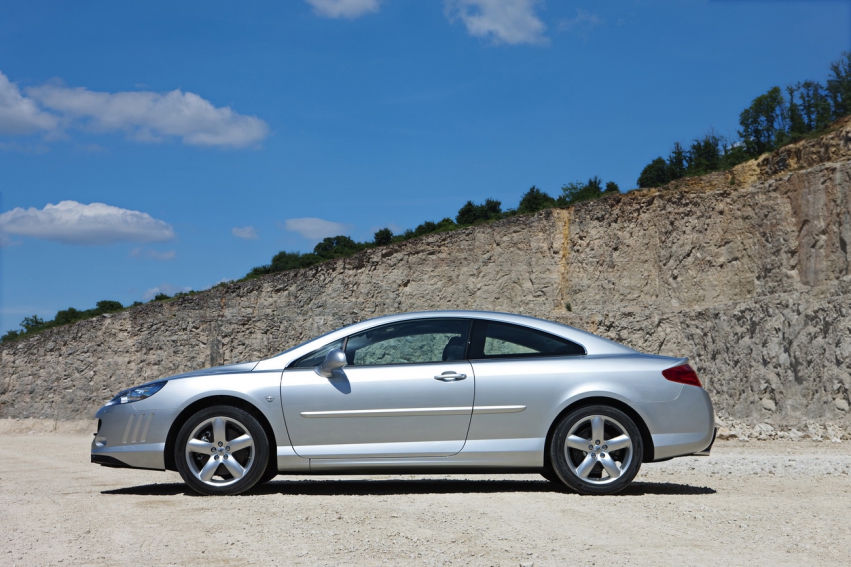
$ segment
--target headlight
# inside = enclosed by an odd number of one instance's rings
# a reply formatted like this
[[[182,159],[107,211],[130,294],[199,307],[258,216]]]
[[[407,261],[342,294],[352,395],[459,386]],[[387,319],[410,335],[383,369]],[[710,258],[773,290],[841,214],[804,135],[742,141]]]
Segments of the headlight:
[[[108,406],[136,402],[150,397],[163,388],[167,381],[163,381],[132,388],[122,391],[104,405]]]

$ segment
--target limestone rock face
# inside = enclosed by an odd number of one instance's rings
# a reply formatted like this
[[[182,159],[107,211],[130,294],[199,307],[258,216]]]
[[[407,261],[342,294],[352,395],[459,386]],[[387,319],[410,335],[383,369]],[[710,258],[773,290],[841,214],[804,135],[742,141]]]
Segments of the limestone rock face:
[[[172,301],[155,303],[49,331],[28,339],[0,345],[0,417],[71,419],[90,417],[99,406],[121,388],[192,369],[266,357],[316,335],[362,319],[392,313],[432,309],[481,309],[514,312],[565,322],[647,352],[689,357],[715,402],[717,412],[739,422],[783,428],[809,423],[831,423],[851,427],[851,279],[848,248],[851,236],[851,126],[846,122],[831,134],[791,146],[728,171],[676,182],[666,189],[645,190],[448,233],[435,234],[304,269],[220,287]]]

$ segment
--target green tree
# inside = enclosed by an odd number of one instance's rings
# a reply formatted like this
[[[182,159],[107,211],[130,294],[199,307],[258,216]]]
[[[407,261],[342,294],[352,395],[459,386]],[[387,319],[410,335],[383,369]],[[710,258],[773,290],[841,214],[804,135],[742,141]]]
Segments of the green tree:
[[[462,225],[468,225],[498,218],[501,214],[501,202],[495,199],[487,198],[484,203],[477,205],[471,201],[467,201],[458,212],[456,219],[457,224]]]
[[[291,252],[281,251],[273,256],[269,273],[301,268],[306,266],[305,260],[302,258],[302,254],[298,252]]]
[[[533,213],[547,208],[551,208],[557,205],[556,200],[533,185],[522,197],[517,209],[518,213]]]
[[[786,90],[788,95],[787,114],[788,133],[790,140],[799,137],[808,131],[806,122],[800,107],[796,101],[796,95],[800,87],[800,83],[795,86],[788,86]]]
[[[324,239],[314,247],[314,254],[323,259],[330,259],[350,256],[365,248],[365,245],[356,242],[347,236],[340,235],[332,237],[328,237]]]
[[[70,306],[68,309],[58,311],[54,319],[54,323],[57,325],[62,325],[72,323],[85,318],[85,312],[76,309]]]
[[[440,231],[453,230],[456,226],[456,224],[450,217],[446,217],[442,219],[437,223],[437,230]]]
[[[833,118],[831,104],[823,86],[819,83],[814,81],[806,81],[797,84],[797,88],[801,102],[800,109],[807,132],[818,131],[822,130],[828,127]]]
[[[637,181],[638,187],[641,188],[660,187],[672,180],[669,177],[667,164],[664,158],[658,157],[649,163],[642,171]]]
[[[557,204],[561,206],[566,206],[585,201],[597,199],[603,195],[602,188],[602,181],[598,176],[594,176],[585,183],[577,182],[568,183],[562,187],[562,193],[557,200]],[[617,187],[615,184],[615,189],[617,192]]]
[[[393,232],[388,228],[384,228],[379,230],[374,233],[374,241],[375,245],[379,246],[386,245],[391,243],[393,238]]]
[[[9,342],[14,340],[22,336],[23,334],[22,332],[15,330],[8,330],[0,339],[0,343]]]
[[[436,223],[430,221],[426,221],[418,226],[414,229],[414,235],[415,237],[424,235],[430,233],[434,232],[437,228]]]
[[[700,175],[721,169],[725,142],[723,138],[711,132],[706,134],[703,138],[694,140],[687,153],[687,162],[686,173],[689,175]]]
[[[470,200],[469,200],[460,208],[456,217],[456,223],[460,225],[466,225],[473,224],[479,218],[477,206]]]
[[[45,321],[36,315],[32,315],[34,316],[24,318],[20,325],[24,329],[26,333],[35,332],[42,330],[45,326]]]
[[[843,52],[841,58],[830,65],[830,75],[827,81],[827,89],[832,107],[832,118],[835,119],[851,113],[851,52]]]
[[[501,201],[489,198],[487,198],[483,206],[485,213],[487,216],[488,220],[497,218],[502,214],[501,205]]]
[[[610,181],[606,183],[604,193],[620,193],[620,190],[618,185],[614,181]]]
[[[103,300],[96,303],[96,310],[99,314],[117,312],[121,311],[125,308],[120,302],[112,300]]]
[[[780,87],[773,87],[766,93],[755,98],[749,107],[741,112],[739,122],[742,129],[738,134],[742,139],[748,153],[755,157],[774,149],[778,140],[778,135],[786,131],[783,126],[785,110],[783,96]]]
[[[682,146],[679,142],[675,142],[674,147],[668,157],[666,165],[667,179],[670,181],[684,177],[686,175],[687,163],[687,158],[686,153]]]

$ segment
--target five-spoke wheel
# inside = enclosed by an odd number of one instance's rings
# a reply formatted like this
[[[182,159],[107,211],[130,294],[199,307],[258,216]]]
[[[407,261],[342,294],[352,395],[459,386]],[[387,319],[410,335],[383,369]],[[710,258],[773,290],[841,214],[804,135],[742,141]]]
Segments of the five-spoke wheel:
[[[557,426],[550,449],[550,456],[553,468],[564,483],[581,493],[592,494],[610,494],[618,492],[627,486],[637,474],[641,464],[643,449],[641,434],[631,418],[620,410],[607,406],[588,406],[571,412]]]
[[[175,460],[179,472],[186,483],[194,490],[203,494],[237,494],[248,490],[260,481],[267,469],[269,457],[269,445],[266,433],[255,417],[241,409],[229,406],[216,406],[201,410],[186,421],[178,434],[175,450]]]

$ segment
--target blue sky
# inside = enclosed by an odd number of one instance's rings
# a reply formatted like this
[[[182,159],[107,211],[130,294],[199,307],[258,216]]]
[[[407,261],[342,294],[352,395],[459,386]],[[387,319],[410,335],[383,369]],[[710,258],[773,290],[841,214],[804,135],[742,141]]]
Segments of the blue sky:
[[[807,79],[825,81],[830,63],[851,47],[851,5],[846,1],[744,0],[695,1],[673,0],[367,0],[60,2],[5,0],[0,31],[0,333],[17,326],[25,315],[53,316],[59,308],[92,308],[97,300],[143,301],[158,291],[199,290],[243,275],[281,250],[309,251],[321,237],[343,233],[364,241],[384,225],[399,230],[455,214],[465,200],[501,199],[504,208],[516,206],[521,194],[533,184],[557,196],[563,184],[597,175],[630,190],[646,162],[711,129],[735,137],[739,112],[768,88]]]

